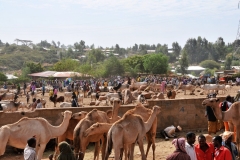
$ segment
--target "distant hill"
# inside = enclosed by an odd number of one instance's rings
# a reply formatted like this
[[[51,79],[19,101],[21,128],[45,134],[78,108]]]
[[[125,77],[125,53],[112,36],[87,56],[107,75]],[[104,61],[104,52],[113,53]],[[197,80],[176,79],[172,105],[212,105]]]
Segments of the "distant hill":
[[[21,69],[24,63],[30,61],[47,65],[48,66],[57,62],[59,59],[56,53],[52,52],[51,50],[49,51],[45,51],[42,49],[37,48],[33,49],[29,48],[29,47],[24,45],[20,46],[16,45],[12,45],[8,46],[0,47],[0,71],[10,71],[17,70]]]

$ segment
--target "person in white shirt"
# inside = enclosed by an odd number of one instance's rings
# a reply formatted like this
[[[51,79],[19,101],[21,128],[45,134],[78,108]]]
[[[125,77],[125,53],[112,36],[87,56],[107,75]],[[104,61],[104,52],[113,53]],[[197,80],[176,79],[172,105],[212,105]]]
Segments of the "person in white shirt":
[[[27,145],[24,150],[24,160],[36,160],[36,153],[35,149],[36,145],[36,140],[33,136],[33,138],[31,138],[27,141]]]
[[[197,160],[195,149],[194,144],[196,140],[196,135],[192,132],[188,132],[186,136],[187,140],[186,144],[185,142],[185,147],[186,153],[190,156],[191,160]]]
[[[161,135],[166,139],[164,140],[168,140],[170,138],[175,138],[178,136],[174,133],[177,132],[183,131],[181,130],[183,129],[179,126],[176,127],[172,125],[173,126],[170,126],[161,131]]]
[[[42,105],[40,98],[39,100],[38,98],[37,103],[36,109],[43,108]]]

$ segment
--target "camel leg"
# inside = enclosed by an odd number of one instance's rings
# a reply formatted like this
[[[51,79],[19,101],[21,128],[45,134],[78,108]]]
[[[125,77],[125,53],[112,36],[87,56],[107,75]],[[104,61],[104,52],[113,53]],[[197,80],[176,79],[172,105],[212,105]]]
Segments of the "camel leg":
[[[37,156],[37,160],[41,160],[42,158],[42,156],[46,146],[46,144],[40,144],[39,151],[38,149]]]
[[[146,139],[148,143],[147,145],[146,156],[147,157],[150,147],[151,147],[152,143],[150,135],[146,134]]]
[[[1,129],[0,132],[0,139],[1,143],[0,148],[0,156],[4,154],[6,147],[9,136],[10,135],[6,135],[7,132],[4,133],[4,129]]]
[[[146,160],[146,156],[144,152],[143,143],[143,141],[142,140],[138,140],[138,143],[141,154],[142,158],[142,160]]]
[[[129,147],[129,153],[128,154],[129,160],[133,160],[134,158],[134,151],[135,143],[134,143],[132,144],[131,144],[127,147]]]
[[[114,154],[115,152],[114,158],[115,160],[119,160],[120,156],[120,148],[116,147],[114,147]]]
[[[97,160],[99,159],[100,145],[100,141],[96,142],[95,141],[95,145],[94,156],[94,160],[98,159]]]
[[[240,151],[239,153],[240,149],[240,134],[239,127],[240,129],[240,124],[239,124],[235,127],[237,128],[236,133],[237,131],[236,135],[237,134],[236,140],[237,138],[237,144],[238,152],[238,156],[240,156]]]
[[[106,147],[107,137],[105,136],[103,136],[102,141],[101,154],[102,152],[102,160],[104,159],[105,155]]]

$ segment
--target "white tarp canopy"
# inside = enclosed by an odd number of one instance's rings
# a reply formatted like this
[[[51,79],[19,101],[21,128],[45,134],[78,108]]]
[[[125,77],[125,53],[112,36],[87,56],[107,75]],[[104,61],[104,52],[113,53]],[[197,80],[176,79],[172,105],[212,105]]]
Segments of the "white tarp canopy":
[[[186,69],[189,71],[202,71],[206,69],[200,66],[190,66]]]
[[[10,80],[11,79],[15,79],[19,78],[11,74],[6,74],[8,80],[9,79]]]

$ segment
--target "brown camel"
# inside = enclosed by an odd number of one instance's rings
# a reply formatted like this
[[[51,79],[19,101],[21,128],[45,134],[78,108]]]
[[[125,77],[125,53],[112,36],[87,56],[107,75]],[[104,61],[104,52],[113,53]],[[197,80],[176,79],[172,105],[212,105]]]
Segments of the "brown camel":
[[[152,144],[153,157],[153,160],[155,160],[155,148],[156,148],[155,144],[155,140],[157,127],[157,117],[156,117],[153,123],[151,128],[146,134],[147,141],[148,143],[147,147],[146,156],[148,155],[149,150]],[[149,118],[152,112],[152,110],[147,108],[142,105],[144,104],[138,103],[135,107],[134,109],[128,110],[134,113],[135,114],[140,115],[143,119],[145,123]]]
[[[74,139],[74,149],[76,156],[79,152],[79,159],[82,160],[83,160],[86,148],[88,146],[89,142],[96,142],[95,145],[94,160],[98,155],[99,151],[98,146],[99,148],[100,139],[104,140],[103,141],[102,146],[102,158],[104,158],[105,154],[105,149],[106,143],[103,138],[103,135],[101,135],[97,136],[93,135],[86,137],[84,135],[84,131],[86,130],[92,125],[97,122],[104,123],[112,123],[118,120],[118,110],[120,106],[121,101],[118,99],[114,99],[113,102],[113,113],[112,118],[110,118],[108,117],[106,112],[100,111],[95,109],[88,113],[85,118],[80,121],[77,125],[74,130],[74,135],[73,133]]]
[[[51,138],[57,137],[63,134],[66,130],[68,126],[72,113],[71,111],[66,111],[62,114],[64,114],[64,118],[62,122],[59,126],[52,126],[46,119],[42,118],[29,118],[25,117],[21,118],[18,122],[11,124],[5,125],[0,128],[0,143],[1,141],[0,150],[0,155],[3,155],[5,151],[6,145],[9,145],[18,148],[22,149],[25,148],[28,139],[34,136],[36,137],[37,146],[36,149],[37,156],[36,158],[37,160],[41,160],[46,145]]]
[[[54,156],[56,160],[57,156],[59,153],[58,147],[57,147],[59,143],[66,140],[66,139],[73,140],[73,131],[76,126],[81,119],[85,118],[85,116],[86,116],[88,112],[82,111],[80,112],[79,112],[72,114],[72,116],[69,122],[69,124],[67,130],[64,132],[66,133],[64,133],[58,137],[57,136],[55,149]]]
[[[107,134],[107,133],[112,126],[112,124],[106,123],[98,123],[98,122],[94,124],[84,132],[84,136],[89,136],[93,135],[97,136],[105,134]],[[125,160],[127,160],[129,156],[129,150],[131,146],[126,146],[124,147],[125,155]],[[121,158],[123,154],[123,150],[121,150]]]
[[[168,92],[167,90],[167,95],[168,99],[175,99],[176,95],[176,91],[174,90],[169,90]]]
[[[156,118],[157,114],[161,113],[160,112],[160,107],[154,105],[151,115],[147,121],[148,122],[144,122],[143,118],[130,110],[126,113],[124,115],[121,119],[114,123],[112,127],[110,129],[107,136],[107,143],[105,160],[108,160],[108,158],[111,152],[112,148],[114,148],[115,156],[115,160],[117,160],[121,159],[122,150],[131,144],[130,159],[133,159],[134,147],[135,142],[137,142],[139,146],[141,154],[141,158],[142,160],[146,160],[146,156],[144,152],[143,143],[143,139],[145,135],[150,129]]]
[[[240,102],[236,102],[232,104],[230,108],[226,111],[225,112],[221,110],[221,108],[219,106],[220,102],[218,98],[212,98],[210,99],[205,99],[202,103],[203,106],[210,106],[212,108],[215,115],[218,120],[221,120],[227,122],[229,121],[233,123],[234,126],[236,126],[237,138],[237,142],[239,146],[240,134],[240,118],[239,120],[240,112]]]

